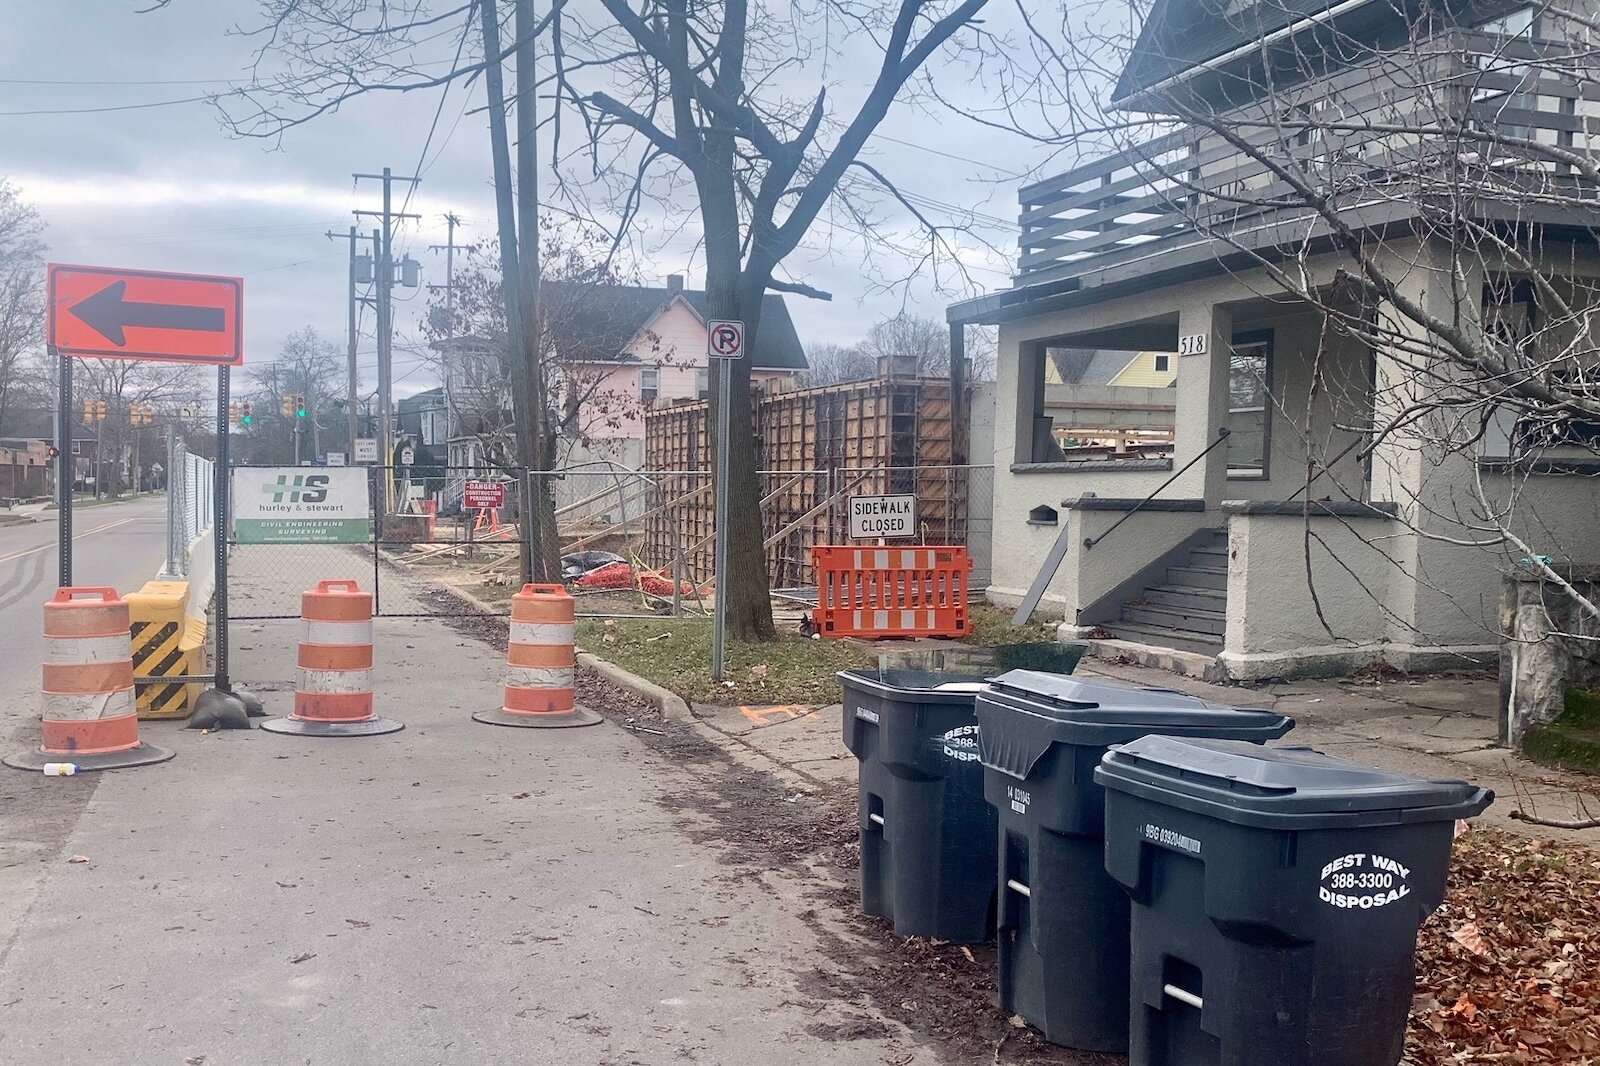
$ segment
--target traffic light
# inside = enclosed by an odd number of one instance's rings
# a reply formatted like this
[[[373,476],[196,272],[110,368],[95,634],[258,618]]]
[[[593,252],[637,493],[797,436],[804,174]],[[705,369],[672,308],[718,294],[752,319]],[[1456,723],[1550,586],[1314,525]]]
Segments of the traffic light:
[[[240,404],[241,413],[240,418],[242,425],[247,426],[253,424],[253,417],[250,402],[245,401]]]
[[[294,397],[295,405],[295,410],[294,414],[297,419],[302,419],[306,418],[308,413],[304,395],[297,395]]]
[[[280,405],[280,411],[283,417],[288,418],[295,416],[296,404],[295,396],[286,394],[282,397]]]
[[[83,402],[83,422],[92,422],[95,418],[95,401],[91,399],[85,399]]]
[[[47,447],[47,459],[54,460],[59,457],[60,453],[59,449],[52,445]]]
[[[107,418],[108,406],[105,400],[95,400],[96,407],[95,414],[96,420],[103,421]]]
[[[241,425],[242,413],[240,409],[241,405],[236,402],[230,402],[229,407],[229,416],[230,422],[233,426],[237,427]]]

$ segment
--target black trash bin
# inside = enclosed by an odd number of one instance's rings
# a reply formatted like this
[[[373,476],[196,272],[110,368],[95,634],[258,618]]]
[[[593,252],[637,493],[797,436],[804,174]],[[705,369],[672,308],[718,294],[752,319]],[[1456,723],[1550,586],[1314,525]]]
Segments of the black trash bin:
[[[1055,1043],[1086,1050],[1123,1051],[1128,1047],[1129,899],[1103,868],[1104,798],[1092,775],[1107,747],[1153,733],[1228,737],[1261,742],[1281,736],[1293,726],[1292,720],[1276,713],[1227,708],[1175,691],[1132,688],[1107,682],[1018,670],[1000,676],[978,695],[976,706],[986,797],[999,813],[998,902],[999,988],[1002,1008],[1025,1017]]]
[[[1464,782],[1423,780],[1296,747],[1260,747],[1236,742],[1149,737],[1112,749],[1095,775],[1107,791],[1105,866],[1133,898],[1131,1066],[1394,1066],[1401,1058],[1414,981],[1414,950],[1419,924],[1443,899],[1456,820],[1482,813],[1494,794]]]
[[[897,935],[930,937],[960,943],[979,943],[992,935],[996,822],[994,812],[984,800],[973,703],[984,682],[979,676],[917,670],[886,670],[878,673],[842,671],[844,742],[858,760],[861,899],[864,912],[892,919]]]

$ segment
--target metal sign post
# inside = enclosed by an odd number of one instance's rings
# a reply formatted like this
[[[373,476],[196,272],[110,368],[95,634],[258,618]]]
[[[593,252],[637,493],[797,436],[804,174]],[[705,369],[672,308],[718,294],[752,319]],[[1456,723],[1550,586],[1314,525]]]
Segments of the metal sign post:
[[[59,361],[59,375],[56,420],[56,499],[58,510],[58,585],[63,588],[72,586],[72,516],[74,461],[72,450],[72,397],[73,377],[71,357],[59,353],[53,344],[48,354]]]
[[[730,443],[729,428],[731,419],[732,379],[730,363],[724,362],[719,378],[716,443],[715,534],[713,643],[711,669],[713,679],[720,680],[725,676],[726,654],[726,592],[728,537]],[[744,349],[744,325],[740,321],[713,321],[707,323],[708,357],[725,360],[741,359]]]
[[[217,439],[213,494],[215,509],[213,518],[215,631],[214,688],[229,692],[228,573],[227,569],[229,502],[231,488],[229,410],[230,370],[226,364],[218,367],[217,392]]]

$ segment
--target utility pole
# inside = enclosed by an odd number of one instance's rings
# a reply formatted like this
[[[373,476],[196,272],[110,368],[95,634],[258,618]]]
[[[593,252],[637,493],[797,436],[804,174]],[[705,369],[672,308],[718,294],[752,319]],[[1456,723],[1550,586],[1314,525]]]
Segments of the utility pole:
[[[429,251],[446,251],[446,283],[442,285],[429,285],[428,290],[433,291],[444,290],[446,295],[446,309],[450,324],[451,335],[454,336],[453,257],[456,246],[454,242],[454,234],[457,227],[461,225],[460,218],[453,213],[448,213],[444,216],[447,226],[447,245],[431,245]]]
[[[454,213],[448,213],[444,216],[447,226],[447,243],[442,248],[446,254],[446,281],[443,286],[429,285],[428,289],[433,292],[443,287],[446,297],[446,303],[448,340],[455,336],[453,259],[455,250],[454,235],[456,228],[462,223]],[[451,360],[454,354],[446,348],[443,353],[441,374],[445,398],[445,442],[448,462],[449,443],[454,432],[455,421],[453,415],[455,407],[452,384]],[[432,245],[430,251],[441,251],[441,246]]]
[[[421,179],[417,177],[396,177],[386,166],[380,174],[356,173],[354,178],[382,181],[382,208],[380,212],[357,210],[356,216],[375,215],[381,217],[381,227],[375,234],[377,241],[375,272],[376,285],[379,422],[377,433],[380,465],[385,466],[383,503],[387,514],[394,511],[394,481],[387,471],[393,463],[392,359],[392,290],[395,283],[393,253],[393,223],[396,218],[421,218],[415,214],[396,214],[392,208],[392,188],[395,181],[410,182],[413,186]]]
[[[353,225],[349,228],[348,299],[347,347],[348,376],[346,412],[347,420],[349,462],[354,462],[358,433],[358,377],[357,354],[358,344],[357,243],[361,239],[357,226]],[[330,239],[338,239],[340,235],[327,231],[326,236]]]

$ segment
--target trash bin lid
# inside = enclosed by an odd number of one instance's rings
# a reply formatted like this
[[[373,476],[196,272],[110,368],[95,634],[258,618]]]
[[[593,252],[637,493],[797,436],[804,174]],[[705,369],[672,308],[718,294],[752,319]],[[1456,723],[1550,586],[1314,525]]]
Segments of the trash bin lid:
[[[976,699],[980,726],[980,755],[985,766],[1024,780],[1053,743],[1102,748],[1154,733],[1226,737],[1259,742],[1280,737],[1293,726],[1293,719],[1270,711],[1236,709],[1173,690],[1140,688],[1107,681],[1016,669],[994,679]]]
[[[1168,689],[1134,687],[1104,680],[1025,669],[1015,669],[990,680],[991,687],[998,692],[1020,696],[1038,705],[1035,712],[1062,719],[1080,719],[1084,710],[1103,709],[1109,712],[1133,708],[1141,711],[1167,708],[1198,709],[1231,709],[1188,694]]]
[[[1493,801],[1493,793],[1464,781],[1426,779],[1362,764],[1299,746],[1265,746],[1229,740],[1148,736],[1110,748],[1094,776],[1102,786],[1237,824],[1273,828],[1315,828],[1321,826],[1355,826],[1451,820],[1478,815]]]
[[[866,692],[876,696],[910,702],[944,704],[971,704],[975,694],[984,687],[984,680],[977,675],[954,672],[920,670],[907,668],[874,671],[854,670],[839,671],[836,675],[847,694],[852,690]]]

